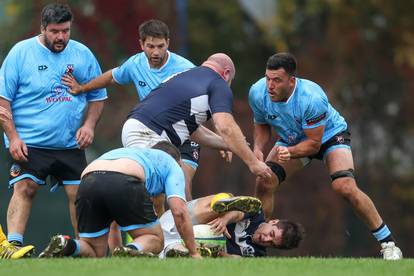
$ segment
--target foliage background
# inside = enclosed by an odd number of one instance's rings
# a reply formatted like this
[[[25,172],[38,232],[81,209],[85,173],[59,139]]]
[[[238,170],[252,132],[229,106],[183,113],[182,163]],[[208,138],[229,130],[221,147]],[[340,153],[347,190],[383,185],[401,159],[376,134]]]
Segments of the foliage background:
[[[247,94],[250,85],[263,76],[265,62],[271,54],[281,51],[289,51],[296,55],[299,63],[299,76],[318,82],[325,90],[331,102],[347,120],[353,137],[353,150],[359,185],[373,200],[407,257],[414,256],[412,229],[414,229],[414,194],[413,179],[414,125],[412,119],[414,115],[414,22],[411,18],[414,10],[414,1],[369,0],[365,1],[316,0],[312,1],[294,0],[254,0],[250,1],[184,0],[171,1],[151,0],[132,1],[128,0],[68,0],[75,15],[72,38],[83,42],[95,53],[104,71],[117,66],[138,51],[138,25],[149,18],[159,18],[169,24],[171,33],[171,50],[183,54],[198,65],[209,55],[215,52],[225,52],[233,58],[237,68],[237,75],[232,88],[235,95],[234,114],[248,140],[252,142],[252,116],[247,103]],[[379,248],[369,232],[344,201],[331,191],[329,178],[322,162],[313,162],[310,166],[284,183],[278,193],[275,216],[301,221],[307,229],[307,238],[301,248],[288,252],[273,251],[272,254],[286,256],[377,256]],[[214,151],[203,149],[200,166],[193,185],[195,197],[227,190],[236,194],[253,194],[254,179],[242,162],[237,157],[230,166],[225,164]],[[16,42],[39,33],[40,12],[44,4],[52,1],[1,0],[0,5],[0,63]],[[60,191],[53,194],[43,188],[36,199],[25,237],[26,243],[33,243],[41,250],[51,235],[58,232],[71,233],[64,194]],[[137,101],[133,85],[125,87],[113,86],[108,89],[109,96],[102,119],[96,131],[95,142],[87,151],[89,161],[109,149],[120,146],[120,130],[126,115]],[[8,166],[6,150],[2,147],[0,151],[0,222],[5,228],[7,205],[12,192],[7,189]],[[183,11],[177,8],[185,4],[187,9]]]

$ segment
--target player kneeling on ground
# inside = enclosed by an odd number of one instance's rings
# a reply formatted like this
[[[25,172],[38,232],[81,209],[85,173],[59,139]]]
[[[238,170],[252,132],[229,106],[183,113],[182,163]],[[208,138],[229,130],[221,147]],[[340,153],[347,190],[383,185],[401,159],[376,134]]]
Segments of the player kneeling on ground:
[[[261,202],[257,198],[246,196],[233,197],[231,194],[221,193],[221,194],[204,197],[188,202],[187,207],[189,211],[193,225],[204,224],[209,224],[212,230],[217,234],[224,234],[226,241],[226,245],[223,251],[211,245],[203,245],[200,251],[206,255],[228,257],[259,257],[266,256],[266,248],[271,247],[281,249],[290,249],[297,248],[304,237],[305,232],[302,225],[286,220],[279,220],[275,219],[265,222],[264,216],[261,207]],[[161,226],[165,237],[164,250],[160,257],[181,257],[189,255],[189,251],[182,245],[180,236],[176,228],[171,212],[167,211],[160,219]]]
[[[115,248],[113,256],[152,256],[160,253],[163,248],[163,234],[155,213],[152,199],[160,194],[165,193],[174,220],[178,231],[182,237],[191,257],[199,258],[200,256],[196,250],[191,220],[185,204],[185,182],[183,172],[179,166],[180,154],[176,147],[165,140],[154,145],[152,149],[124,148],[116,149],[106,153],[93,162],[84,170],[76,202],[76,209],[80,239],[76,240],[62,235],[52,237],[48,247],[38,256],[42,258],[68,256],[105,257],[107,250],[109,227],[112,221],[116,221],[122,231],[127,231],[134,240],[125,246]]]

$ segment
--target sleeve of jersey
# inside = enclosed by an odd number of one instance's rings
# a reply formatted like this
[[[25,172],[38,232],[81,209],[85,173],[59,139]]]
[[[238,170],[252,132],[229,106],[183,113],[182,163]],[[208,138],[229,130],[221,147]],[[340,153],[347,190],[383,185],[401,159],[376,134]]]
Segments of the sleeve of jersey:
[[[221,79],[216,79],[218,80],[213,81],[208,90],[209,98],[209,103],[210,109],[212,114],[219,112],[232,113],[233,97],[232,91],[225,81]]]
[[[131,65],[133,65],[132,57],[128,59],[128,60],[118,67],[114,68],[112,71],[112,76],[115,82],[121,85],[124,85],[132,82],[131,74],[130,73]]]
[[[310,98],[308,102],[304,108],[304,113],[303,117],[302,124],[303,129],[308,129],[315,128],[320,126],[325,125],[327,116],[328,108],[328,101],[326,95],[325,97],[317,95]]]
[[[101,75],[102,73],[101,69],[95,57],[91,52],[89,58],[90,62],[88,65],[88,77],[87,75],[88,80],[86,81],[89,81]],[[90,91],[86,96],[88,101],[98,101],[103,100],[107,98],[107,92],[105,88],[100,88],[102,89],[98,89]]]
[[[12,101],[18,88],[19,73],[18,60],[18,49],[15,47],[11,49],[11,50],[5,59],[0,69],[0,97],[1,97],[9,101]]]
[[[256,85],[252,85],[249,91],[249,94],[248,99],[250,107],[253,113],[254,121],[255,124],[267,124],[264,114],[262,99],[261,95],[263,94],[261,92]]]
[[[171,197],[178,197],[186,201],[185,198],[185,179],[183,171],[178,165],[179,164],[171,164],[169,172],[166,178],[165,187],[165,191],[166,197],[167,199]]]

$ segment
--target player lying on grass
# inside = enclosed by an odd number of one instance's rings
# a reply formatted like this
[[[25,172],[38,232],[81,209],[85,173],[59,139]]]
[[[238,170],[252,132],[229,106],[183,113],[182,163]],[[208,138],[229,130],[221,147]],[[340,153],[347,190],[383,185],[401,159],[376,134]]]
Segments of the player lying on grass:
[[[288,220],[279,220],[275,219],[265,222],[264,216],[261,207],[261,202],[257,198],[244,196],[234,197],[230,194],[222,193],[216,195],[208,196],[193,200],[187,203],[187,207],[189,211],[193,225],[202,224],[209,224],[214,232],[224,234],[226,241],[225,251],[217,253],[219,256],[228,257],[257,257],[266,256],[266,248],[271,247],[281,249],[290,249],[297,248],[304,237],[305,232],[302,225]],[[160,221],[164,236],[164,250],[160,257],[183,257],[189,255],[188,251],[183,245],[172,216],[171,211],[168,211],[161,216]],[[213,251],[218,248],[211,247]],[[215,256],[214,251],[211,255]]]
[[[84,170],[76,201],[76,210],[78,222],[79,241],[62,235],[53,236],[47,248],[38,256],[43,258],[70,256],[103,257],[107,254],[109,228],[112,221],[116,222],[122,231],[127,231],[134,240],[125,246],[114,248],[113,256],[153,256],[159,254],[163,248],[163,234],[158,220],[154,210],[153,198],[165,193],[170,208],[179,232],[189,250],[189,256],[196,258],[201,258],[196,248],[191,220],[185,204],[185,184],[184,175],[179,165],[180,155],[178,149],[169,142],[161,141],[149,149],[127,148],[116,149],[106,153],[93,162]]]

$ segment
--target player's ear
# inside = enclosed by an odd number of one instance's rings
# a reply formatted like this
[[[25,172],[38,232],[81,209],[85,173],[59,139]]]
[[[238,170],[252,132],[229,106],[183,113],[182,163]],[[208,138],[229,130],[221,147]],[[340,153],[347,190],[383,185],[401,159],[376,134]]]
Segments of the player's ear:
[[[141,39],[139,39],[139,43],[142,51],[143,49],[144,51],[144,41]]]
[[[170,40],[169,38],[167,39],[166,40],[166,48],[170,47],[169,46]]]

